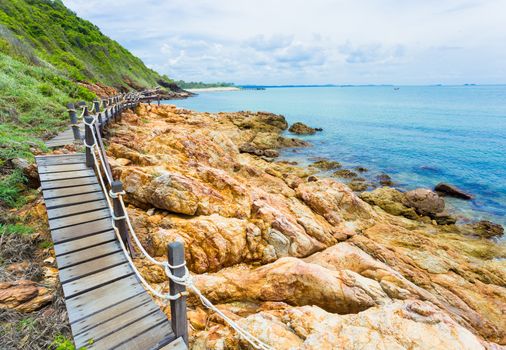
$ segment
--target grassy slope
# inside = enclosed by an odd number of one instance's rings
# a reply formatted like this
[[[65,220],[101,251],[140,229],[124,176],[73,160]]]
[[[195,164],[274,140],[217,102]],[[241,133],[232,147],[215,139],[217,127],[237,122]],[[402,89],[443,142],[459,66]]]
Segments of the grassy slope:
[[[80,81],[97,82],[123,89],[155,86],[159,79],[169,80],[146,67],[143,63],[114,41],[103,35],[96,26],[80,18],[64,7],[60,0],[0,0],[0,281],[22,278],[44,283],[40,273],[33,273],[48,255],[49,238],[40,233],[41,220],[32,220],[31,215],[21,214],[30,208],[32,199],[37,198],[37,192],[26,187],[26,179],[20,170],[11,169],[9,159],[20,157],[33,162],[35,151],[44,150],[43,141],[69,125],[65,104],[79,100],[92,101],[96,96],[76,82]],[[60,334],[69,335],[69,326],[65,316],[63,302],[57,302],[39,311],[28,314],[11,311],[0,312],[0,328],[1,348],[60,349],[73,349],[71,342]],[[29,261],[29,268],[21,276],[11,277],[5,268],[9,264]],[[58,292],[56,299],[62,301]]]
[[[116,42],[101,33],[98,27],[89,22],[78,17],[58,0],[9,0],[0,2],[0,24],[29,46],[34,49],[38,60],[43,60],[60,70],[67,73],[69,77],[78,80],[98,81],[115,87],[128,86],[127,82],[131,82],[131,87],[147,87],[155,85],[161,77],[158,73],[146,67],[142,61]],[[0,46],[13,47],[12,41],[4,38]],[[20,54],[26,58],[31,56]],[[10,52],[15,53],[11,48]]]
[[[25,202],[22,197],[23,186],[19,172],[13,172],[8,167],[8,159],[20,157],[33,161],[33,149],[44,149],[42,140],[50,137],[68,125],[65,103],[79,100],[92,101],[96,96],[78,84],[77,81],[97,82],[123,89],[155,86],[159,79],[169,80],[145,66],[142,61],[134,56],[116,42],[103,35],[98,28],[91,23],[78,17],[64,6],[60,0],[0,0],[0,208],[18,206]]]

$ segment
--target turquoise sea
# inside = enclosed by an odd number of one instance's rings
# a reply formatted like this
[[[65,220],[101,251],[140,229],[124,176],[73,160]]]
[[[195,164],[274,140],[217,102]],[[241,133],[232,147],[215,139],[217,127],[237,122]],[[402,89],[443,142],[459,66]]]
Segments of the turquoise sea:
[[[249,90],[221,92],[206,92],[185,100],[167,101],[178,106],[194,110],[211,112],[248,110],[255,111],[267,111],[284,115],[290,123],[300,121],[314,127],[323,127],[323,131],[311,136],[302,137],[314,145],[309,148],[283,151],[282,157],[297,160],[309,164],[310,157],[326,157],[340,162],[348,169],[360,165],[371,170],[364,177],[373,178],[383,171],[391,176],[398,188],[406,190],[422,187],[432,188],[439,182],[451,183],[475,195],[475,199],[471,201],[447,199],[448,208],[458,214],[473,219],[488,219],[506,225],[506,85],[491,86],[401,86],[397,88],[389,86],[283,88],[268,88],[264,90]]]

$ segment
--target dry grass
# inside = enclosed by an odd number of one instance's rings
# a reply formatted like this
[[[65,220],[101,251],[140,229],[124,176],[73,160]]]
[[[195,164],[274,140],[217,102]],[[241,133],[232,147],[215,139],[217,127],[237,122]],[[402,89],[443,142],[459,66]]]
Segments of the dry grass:
[[[65,338],[70,339],[70,328],[61,287],[59,286],[54,298],[52,304],[36,312],[28,313],[22,313],[10,310],[0,310],[0,347],[5,350],[24,349],[37,350],[58,349],[72,349],[71,341],[66,345]],[[61,340],[55,342],[55,339]]]
[[[74,346],[70,340],[70,328],[61,287],[58,282],[52,303],[36,312],[24,313],[7,309],[0,309],[0,349],[4,350],[21,349],[40,350],[44,349],[73,350]],[[41,245],[46,242],[43,236],[38,234],[28,233],[20,226],[13,229],[8,233],[4,224],[4,232],[0,236],[0,281],[12,281],[24,279],[44,283],[44,276],[43,261],[48,255],[48,249],[41,249]],[[23,267],[19,269],[8,269],[11,264],[18,264]]]
[[[0,281],[13,281],[23,279],[35,281],[41,281],[43,277],[43,270],[41,264],[41,260],[42,260],[38,251],[38,246],[41,240],[39,235],[33,234],[26,235],[20,234],[5,234],[0,236]],[[23,269],[15,271],[9,271],[6,267],[10,264],[23,263],[26,265]]]

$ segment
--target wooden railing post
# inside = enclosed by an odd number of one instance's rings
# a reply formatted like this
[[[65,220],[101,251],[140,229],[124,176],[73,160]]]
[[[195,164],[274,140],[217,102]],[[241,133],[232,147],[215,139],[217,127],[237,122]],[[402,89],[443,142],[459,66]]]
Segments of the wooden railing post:
[[[186,296],[184,295],[177,299],[170,301],[171,319],[172,328],[176,338],[182,337],[186,344],[188,345],[188,326],[187,319]],[[175,268],[170,268],[172,274],[178,277],[183,277],[185,273],[185,267],[181,265],[185,262],[184,249],[184,245],[180,242],[173,242],[168,245],[168,259],[169,265],[177,267]],[[169,281],[170,293],[172,296],[186,291],[186,287],[171,280]]]
[[[102,99],[102,104],[104,111],[104,118],[106,123],[109,123],[110,119],[107,108],[108,107],[107,102],[107,101],[105,98],[103,101]]]
[[[114,220],[115,224],[119,231],[120,236],[122,240],[126,247],[130,250],[131,248],[128,241],[128,234],[127,225],[125,217],[125,212],[121,204],[118,194],[123,191],[122,181],[113,181],[111,185],[111,192],[113,195],[113,209],[114,215],[117,219]],[[132,251],[129,252],[133,253]]]
[[[89,115],[88,107],[84,105],[84,110],[85,132],[85,143],[90,146],[94,144],[93,129],[90,125],[86,125],[93,122],[93,117]],[[92,154],[92,150],[90,148],[86,147],[85,153],[86,157],[86,166],[91,168],[95,165],[94,163],[94,159]]]
[[[115,112],[115,116],[117,119],[119,112],[119,108],[117,95],[115,98],[114,96]]]
[[[98,121],[98,125],[101,135],[103,134],[104,123],[103,120],[102,115],[100,112],[100,103],[98,100],[94,100],[93,103],[94,109],[94,113],[97,114]]]
[[[157,105],[160,106],[160,95],[157,95]]]
[[[70,102],[67,106],[69,114],[72,129],[75,141],[81,141],[81,136],[79,127],[77,119],[77,116],[74,104]]]

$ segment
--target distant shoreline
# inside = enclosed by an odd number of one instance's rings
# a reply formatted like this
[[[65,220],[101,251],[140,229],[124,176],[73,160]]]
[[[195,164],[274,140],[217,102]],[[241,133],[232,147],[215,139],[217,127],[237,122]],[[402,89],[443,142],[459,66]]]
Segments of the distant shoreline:
[[[209,88],[201,88],[187,89],[185,90],[193,93],[206,92],[210,92],[229,91],[237,91],[241,90],[240,88],[236,87],[211,87]]]

